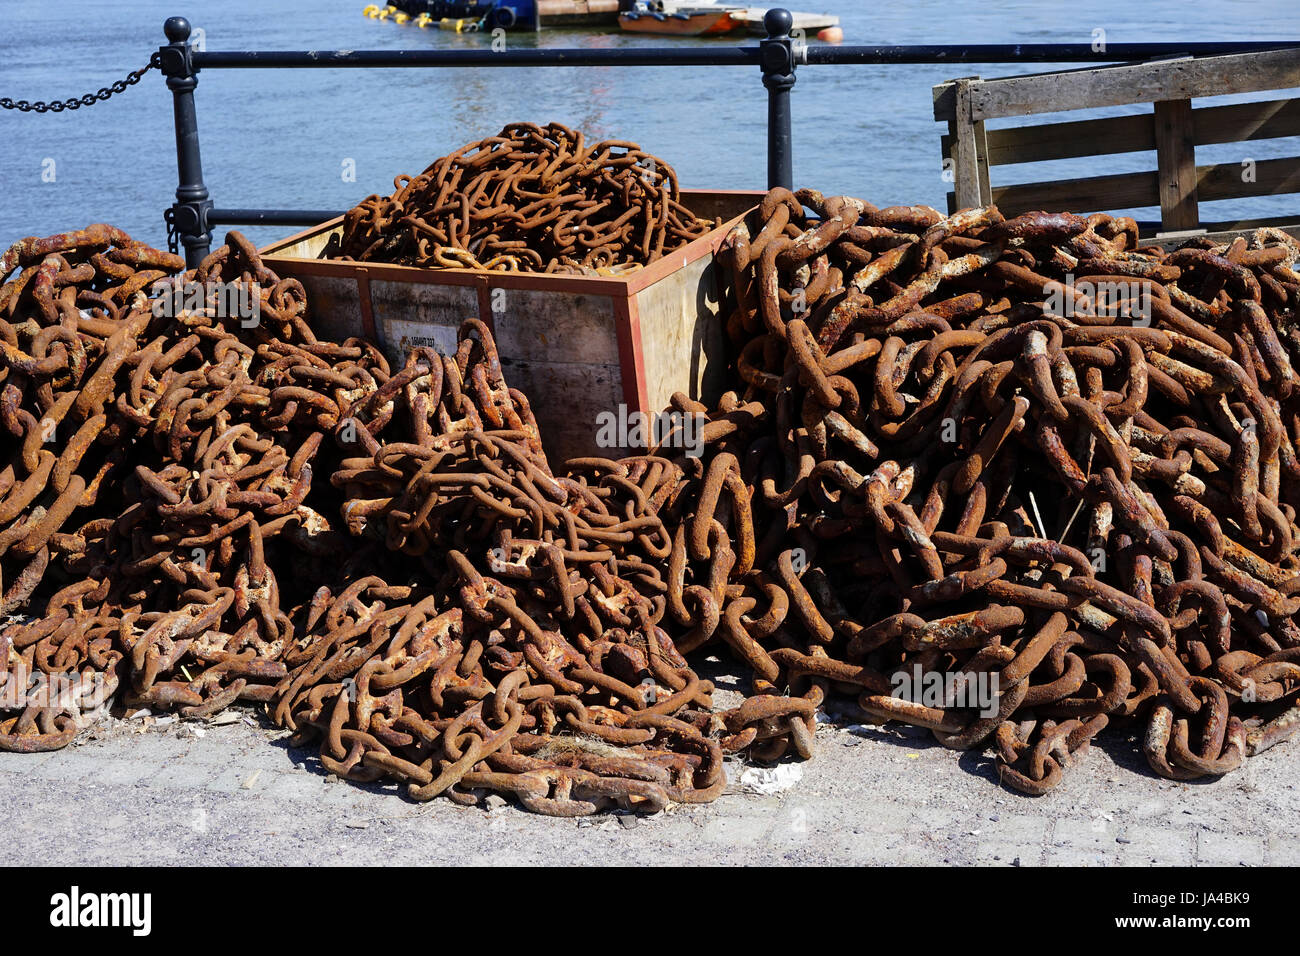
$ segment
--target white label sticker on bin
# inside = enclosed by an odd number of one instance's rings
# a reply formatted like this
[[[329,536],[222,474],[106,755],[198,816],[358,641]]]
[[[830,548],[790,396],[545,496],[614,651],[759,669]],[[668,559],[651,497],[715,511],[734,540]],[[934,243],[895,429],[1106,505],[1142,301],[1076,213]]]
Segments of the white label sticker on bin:
[[[418,347],[430,347],[442,355],[455,356],[457,348],[457,330],[450,326],[436,325],[425,322],[416,322],[393,319],[386,319],[382,323],[385,342],[394,345],[398,353],[403,355],[411,349]]]

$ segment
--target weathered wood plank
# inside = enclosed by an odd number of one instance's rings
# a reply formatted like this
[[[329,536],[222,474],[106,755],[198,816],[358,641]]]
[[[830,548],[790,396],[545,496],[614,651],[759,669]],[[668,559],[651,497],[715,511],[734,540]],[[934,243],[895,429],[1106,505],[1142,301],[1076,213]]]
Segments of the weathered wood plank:
[[[1161,193],[1158,173],[1119,173],[1112,176],[1096,176],[1079,179],[1057,179],[1051,182],[1032,182],[993,187],[992,200],[1007,217],[1037,209],[1070,209],[1075,212],[1092,212],[1148,206],[1160,206]],[[1245,196],[1265,196],[1300,192],[1300,160],[1292,159],[1258,160],[1253,169],[1253,182],[1243,178],[1244,166],[1238,162],[1196,167],[1196,196],[1203,204],[1219,199],[1239,199]],[[1178,226],[1166,226],[1167,230],[1196,228],[1197,221]]]
[[[997,166],[1151,150],[1156,149],[1151,114],[1134,115],[986,130],[988,166]],[[950,136],[943,135],[942,147],[946,155],[950,147]]]
[[[1140,172],[1039,183],[992,187],[991,198],[1005,216],[1012,216],[1035,210],[1068,210],[1079,213],[1159,205],[1158,179],[1156,172]]]
[[[1010,216],[1041,209],[1089,212],[1160,205],[1157,173],[1150,172],[993,187],[991,199],[1005,215]],[[1197,193],[1200,202],[1300,192],[1300,160],[1295,159],[1261,160],[1256,165],[1256,182],[1241,182],[1242,168],[1238,163],[1196,167]],[[1240,221],[1242,228],[1286,224],[1300,221],[1300,215]],[[1193,223],[1183,228],[1215,228],[1221,231],[1236,225],[1238,221]]]
[[[973,133],[975,138],[976,148],[977,177],[980,193],[980,205],[987,205],[991,200],[991,186],[989,168],[987,134],[985,122],[981,120],[973,124]]]
[[[1229,163],[1197,167],[1197,189],[1201,201],[1207,201],[1300,192],[1300,157],[1254,161],[1250,167],[1242,163]]]
[[[988,165],[995,166],[1154,150],[1156,146],[1152,114],[1141,114],[987,130]],[[1300,135],[1300,98],[1194,108],[1192,112],[1193,140],[1196,146],[1258,140]],[[943,155],[951,154],[951,134],[941,136]]]
[[[979,152],[976,134],[971,117],[971,90],[974,83],[979,82],[969,79],[959,79],[956,88],[956,104],[954,189],[958,208],[974,207],[982,205],[979,175]]]
[[[1300,87],[1300,48],[1264,52],[1160,61],[1066,72],[978,81],[971,91],[971,121],[1014,116],[1150,102],[1165,99],[1185,99],[1251,91]]]
[[[1189,100],[1159,100],[1154,105],[1154,125],[1163,230],[1171,231],[1195,228],[1199,220],[1197,200],[1197,172],[1195,162],[1195,148],[1192,138],[1191,104]]]
[[[1232,230],[1238,232],[1265,227],[1281,228],[1300,239],[1300,215],[1240,220],[1214,221],[1203,223],[1204,227],[1212,237],[1217,233]]]
[[[1266,139],[1300,135],[1300,98],[1197,108],[1192,113],[1195,145],[1202,145]]]
[[[945,182],[951,182],[955,183],[956,171],[955,145],[956,141],[956,123],[955,119],[948,122],[949,133],[942,137],[942,143],[941,154],[943,163],[942,172],[942,177]]]
[[[932,94],[934,118],[937,122],[950,122],[955,119],[956,99],[956,81],[952,80],[932,87]]]

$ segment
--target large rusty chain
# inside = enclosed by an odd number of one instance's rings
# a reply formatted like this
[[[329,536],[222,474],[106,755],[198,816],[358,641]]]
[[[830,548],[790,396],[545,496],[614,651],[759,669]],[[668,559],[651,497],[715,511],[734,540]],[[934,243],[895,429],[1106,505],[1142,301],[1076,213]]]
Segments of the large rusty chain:
[[[238,232],[188,274],[177,257],[141,246],[110,226],[17,243],[4,257],[4,273],[21,270],[0,294],[4,426],[11,438],[0,504],[0,562],[6,612],[44,608],[3,628],[7,697],[0,708],[0,749],[33,751],[63,747],[110,702],[204,718],[239,700],[259,705],[302,740],[319,737],[323,766],[353,780],[396,776],[418,800],[444,794],[464,802],[498,789],[538,812],[569,816],[612,806],[652,812],[672,801],[710,801],[724,785],[722,742],[729,714],[713,714],[710,684],[691,671],[662,626],[667,588],[657,563],[671,552],[671,537],[654,511],[654,496],[678,482],[673,466],[658,458],[578,461],[557,478],[546,459],[527,398],[505,383],[491,334],[477,319],[466,323],[454,358],[418,348],[395,374],[375,347],[357,340],[329,344],[313,337],[301,285],[275,276]],[[230,313],[231,294],[256,309]]]
[[[195,270],[106,226],[15,244],[1,263],[0,368],[0,427],[9,438],[0,473],[0,611],[21,616],[4,626],[0,749],[61,748],[109,702],[202,717],[244,700],[319,748],[324,768],[354,780],[401,780],[411,797],[471,803],[496,790],[537,812],[564,816],[714,799],[724,787],[723,756],[743,750],[754,760],[811,756],[818,711],[849,696],[871,719],[911,721],[951,748],[993,747],[1007,785],[1042,794],[1110,722],[1143,721],[1151,767],[1175,779],[1222,774],[1294,731],[1300,668],[1295,367],[1299,243],[1274,229],[1223,245],[1195,239],[1172,253],[1140,244],[1132,220],[1036,213],[1005,220],[993,206],[944,217],[927,207],[875,208],[860,200],[775,189],[729,237],[719,260],[731,276],[732,388],[711,408],[678,394],[673,411],[701,417],[703,455],[687,455],[673,434],[643,456],[548,463],[527,396],[507,384],[487,325],[466,320],[453,356],[417,348],[394,370],[370,342],[317,340],[302,285],[275,275],[237,232]],[[723,712],[684,655],[722,645],[752,670],[751,694]],[[939,700],[898,692],[906,676],[938,679]],[[977,705],[965,691],[992,688]]]
[[[1144,753],[1156,772],[1179,779],[1224,773],[1296,729],[1294,695],[1300,688],[1300,580],[1296,570],[1300,421],[1294,393],[1300,242],[1271,228],[1225,244],[1197,238],[1174,252],[1139,244],[1133,220],[1033,212],[1007,221],[994,206],[946,217],[927,207],[876,208],[858,199],[776,189],[729,237],[723,255],[737,296],[728,321],[737,387],[713,413],[700,472],[709,513],[723,494],[725,517],[699,512],[680,531],[670,602],[696,645],[713,636],[726,642],[767,682],[854,692],[868,715],[926,726],[949,747],[996,746],[1005,783],[1029,793],[1043,793],[1109,721],[1145,720]],[[936,676],[937,701],[899,693],[900,675]],[[740,556],[721,586],[710,553],[729,539]],[[993,699],[977,711],[957,692],[981,678],[994,684]]]
[[[436,161],[418,176],[397,176],[391,196],[370,195],[345,215],[340,233],[333,235],[320,255],[330,258],[436,267],[575,274],[620,274],[647,265],[714,228],[718,223],[699,219],[682,204],[674,169],[633,143],[616,141],[586,144],[583,135],[558,124],[515,123],[494,136],[467,145]]]

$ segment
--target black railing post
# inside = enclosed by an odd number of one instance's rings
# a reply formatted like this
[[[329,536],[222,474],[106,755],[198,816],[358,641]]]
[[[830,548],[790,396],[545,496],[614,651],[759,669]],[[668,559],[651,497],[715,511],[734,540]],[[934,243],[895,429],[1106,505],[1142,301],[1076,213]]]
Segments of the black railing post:
[[[174,235],[184,247],[187,267],[195,268],[210,251],[211,235],[207,216],[213,205],[203,179],[193,92],[198,82],[189,41],[191,26],[184,17],[173,17],[166,20],[163,30],[171,43],[160,48],[161,61],[160,68],[174,97],[174,120],[179,182],[175,195],[177,200],[167,212],[169,238]]]
[[[795,83],[795,61],[793,45],[790,35],[794,19],[788,9],[774,8],[767,11],[763,21],[768,36],[760,42],[760,58],[764,85],[768,91],[768,188],[781,187],[793,189],[790,91]]]

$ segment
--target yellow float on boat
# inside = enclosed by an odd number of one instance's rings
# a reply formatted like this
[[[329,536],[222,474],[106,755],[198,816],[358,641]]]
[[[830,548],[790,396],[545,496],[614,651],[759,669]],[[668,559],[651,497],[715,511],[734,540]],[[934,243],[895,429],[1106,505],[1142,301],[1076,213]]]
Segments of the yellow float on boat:
[[[377,18],[379,13],[379,9],[377,5],[373,4],[369,4],[363,8],[363,15],[369,18]]]

